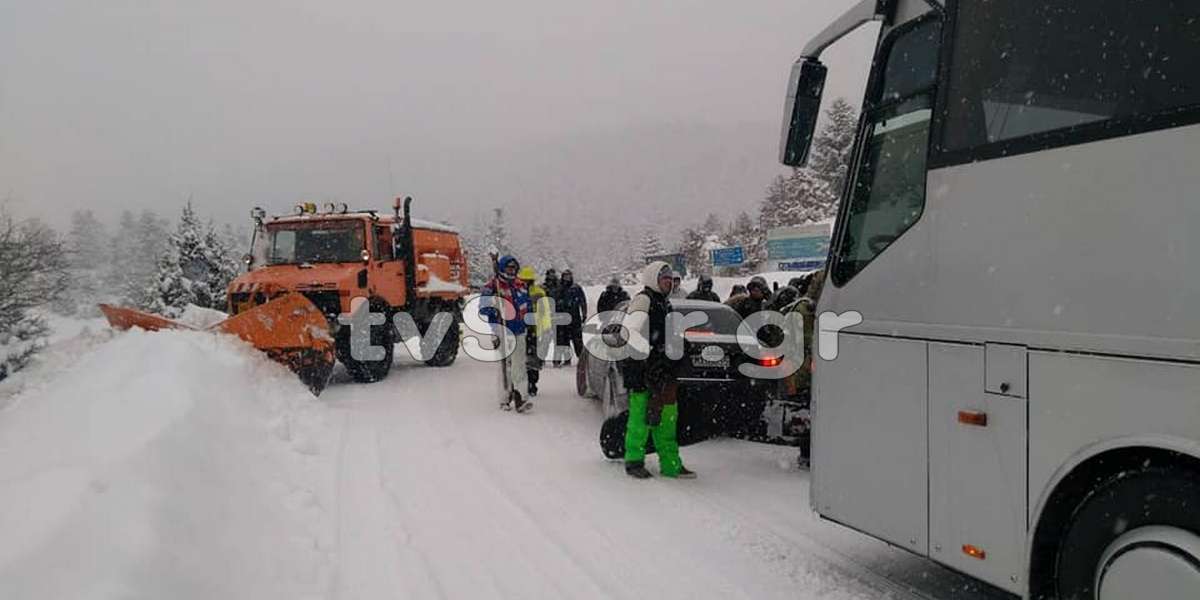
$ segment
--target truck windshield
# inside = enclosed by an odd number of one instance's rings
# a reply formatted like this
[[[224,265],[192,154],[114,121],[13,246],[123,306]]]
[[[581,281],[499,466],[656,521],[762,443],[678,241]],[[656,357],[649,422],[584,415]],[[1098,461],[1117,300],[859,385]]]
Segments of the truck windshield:
[[[268,260],[268,264],[319,263],[354,262],[360,261],[365,245],[364,227],[359,221],[348,220],[313,223],[289,224],[271,228]]]

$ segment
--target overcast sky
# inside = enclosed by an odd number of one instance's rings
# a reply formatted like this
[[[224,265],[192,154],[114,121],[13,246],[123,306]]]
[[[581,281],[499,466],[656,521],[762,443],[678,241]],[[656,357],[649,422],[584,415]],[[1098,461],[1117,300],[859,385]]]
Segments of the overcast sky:
[[[463,219],[484,207],[538,195],[538,161],[571,140],[602,140],[644,163],[675,152],[669,147],[648,154],[632,132],[679,126],[714,132],[754,132],[752,140],[734,141],[731,147],[750,147],[744,181],[736,180],[736,202],[750,207],[772,171],[787,71],[807,39],[852,3],[832,0],[498,1],[158,0],[0,0],[0,198],[10,197],[17,213],[41,216],[86,206],[110,221],[121,208],[153,208],[172,215],[189,195],[203,212],[220,220],[240,220],[255,203],[279,212],[302,200],[340,199],[356,206],[386,206],[392,194],[415,194],[432,217]],[[865,33],[836,46],[826,57],[833,71],[828,95],[859,96],[873,40]]]

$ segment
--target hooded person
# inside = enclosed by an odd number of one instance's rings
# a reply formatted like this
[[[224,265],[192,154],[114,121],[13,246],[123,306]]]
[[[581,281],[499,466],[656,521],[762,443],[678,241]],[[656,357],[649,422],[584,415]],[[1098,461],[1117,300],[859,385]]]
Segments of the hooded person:
[[[558,273],[555,269],[551,268],[546,270],[542,286],[546,292],[548,297],[552,299],[556,299],[558,294],[560,282]]]
[[[780,312],[784,312],[791,305],[802,298],[803,295],[799,289],[790,285],[786,285],[776,290],[765,303],[766,309]]]
[[[824,268],[812,273],[809,277],[809,283],[804,295],[811,300],[814,304],[818,301],[826,280],[827,272]]]
[[[515,409],[519,412],[525,412],[530,406],[524,395],[527,391],[526,352],[526,335],[527,327],[525,318],[532,308],[530,298],[525,285],[518,277],[520,266],[516,258],[507,255],[498,258],[496,275],[482,288],[480,316],[492,325],[506,348],[511,339],[515,347],[502,363],[505,373],[505,392],[500,406],[506,409]]]
[[[777,289],[764,303],[763,310],[772,311],[785,314],[795,309],[797,304],[802,298],[800,292],[794,287],[787,285]],[[768,348],[776,348],[783,342],[784,330],[777,325],[769,324],[761,327],[757,334],[761,342]]]
[[[601,313],[616,310],[619,304],[630,299],[629,295],[621,285],[619,280],[614,276],[608,283],[605,289],[601,294],[597,303],[597,312]]]
[[[746,294],[733,296],[725,303],[733,308],[744,319],[753,314],[763,310],[768,297],[771,293],[770,287],[762,276],[753,276],[746,286]]]
[[[806,293],[812,277],[812,273],[810,273],[805,275],[791,278],[788,282],[788,286],[796,288],[803,297]]]
[[[734,298],[739,296],[746,295],[747,291],[746,286],[742,284],[735,284],[731,289],[729,297],[726,301],[727,303]]]
[[[682,299],[686,298],[687,294],[684,290],[682,284],[682,275],[677,271],[672,271],[672,288],[669,297],[674,298]]]
[[[711,276],[707,275],[700,275],[698,284],[696,289],[687,296],[688,299],[699,300],[703,300],[715,302],[720,302],[719,296],[713,291],[713,280]]]
[[[536,272],[532,267],[526,266],[519,270],[517,277],[527,288],[534,317],[531,324],[527,322],[526,337],[526,353],[527,392],[530,397],[536,396],[538,392],[537,385],[539,381],[543,350],[542,346],[548,346],[549,338],[548,334],[552,329],[552,304],[544,289],[536,283]]]
[[[587,317],[587,299],[582,287],[575,283],[571,269],[566,269],[562,273],[559,284],[555,308],[557,312],[567,314],[570,318],[570,322],[557,329],[557,343],[561,349],[555,357],[562,357],[555,361],[558,365],[571,365],[571,350],[572,346],[576,356],[583,356],[582,326]]]
[[[806,282],[806,288],[799,301],[795,303],[791,310],[799,314],[803,320],[803,342],[804,360],[800,369],[782,381],[784,395],[800,398],[811,406],[812,370],[817,349],[814,343],[818,317],[817,312],[819,297],[824,284],[826,273],[823,269],[809,275]],[[800,449],[798,460],[803,467],[810,463],[811,440],[806,432],[801,438],[799,445]]]
[[[697,474],[685,468],[680,457],[677,438],[678,408],[676,401],[677,383],[674,372],[674,363],[667,355],[667,315],[672,311],[668,296],[673,286],[671,266],[661,261],[654,261],[647,265],[642,274],[643,289],[630,300],[624,325],[628,328],[630,344],[639,355],[622,362],[622,374],[629,393],[629,409],[625,442],[625,470],[632,478],[645,479],[652,476],[645,466],[645,447],[651,434],[659,457],[661,475],[671,478],[695,478]]]

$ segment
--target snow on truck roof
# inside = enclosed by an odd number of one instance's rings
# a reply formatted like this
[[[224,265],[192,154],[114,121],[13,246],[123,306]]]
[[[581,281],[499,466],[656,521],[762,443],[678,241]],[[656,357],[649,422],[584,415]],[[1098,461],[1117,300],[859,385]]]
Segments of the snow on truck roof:
[[[344,213],[312,213],[277,216],[272,219],[269,224],[282,223],[299,223],[332,220],[360,220],[374,215],[378,222],[386,224],[400,224],[404,219],[398,219],[392,215],[368,211],[356,211]],[[414,228],[435,231],[458,234],[459,230],[453,226],[438,222],[413,218],[412,223]]]

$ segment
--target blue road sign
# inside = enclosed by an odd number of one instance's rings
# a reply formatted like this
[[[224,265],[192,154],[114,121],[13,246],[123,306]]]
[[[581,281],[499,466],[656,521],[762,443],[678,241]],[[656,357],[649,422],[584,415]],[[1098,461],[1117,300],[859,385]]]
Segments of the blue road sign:
[[[716,249],[711,250],[711,258],[713,266],[734,266],[741,265],[745,260],[743,247],[738,246],[736,247]]]

